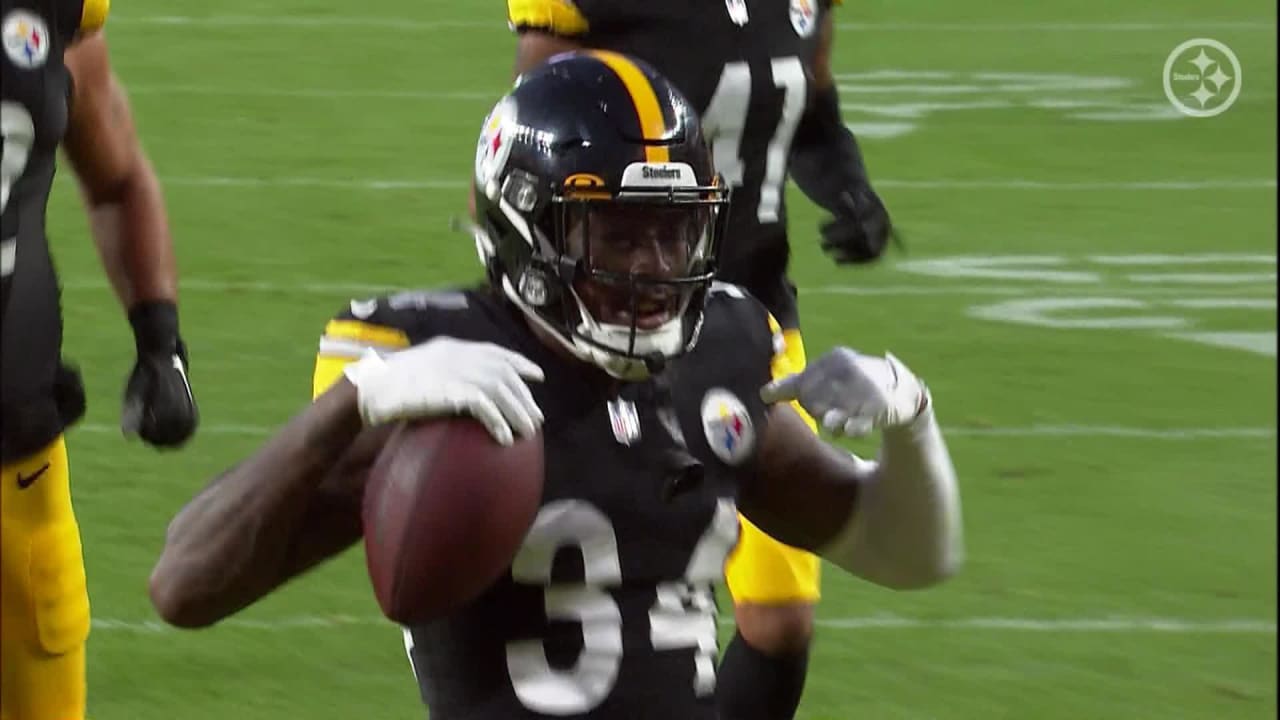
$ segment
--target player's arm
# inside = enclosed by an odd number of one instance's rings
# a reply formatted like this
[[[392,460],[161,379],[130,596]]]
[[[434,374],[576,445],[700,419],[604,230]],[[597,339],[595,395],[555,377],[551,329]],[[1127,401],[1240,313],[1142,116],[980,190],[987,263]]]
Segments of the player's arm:
[[[330,323],[322,342],[314,379],[316,400],[280,430],[256,453],[215,479],[173,519],[167,534],[165,548],[153,572],[150,587],[153,603],[166,621],[185,628],[209,625],[259,600],[285,582],[349,547],[361,537],[361,503],[367,474],[396,420],[466,414],[483,423],[499,443],[510,444],[517,432],[524,437],[536,432],[543,419],[524,380],[541,380],[541,370],[524,357],[500,347],[439,337],[408,349],[403,332],[343,318]]]
[[[822,246],[839,263],[864,262],[876,259],[883,251],[892,232],[891,222],[883,203],[872,188],[856,138],[845,124],[841,113],[838,87],[831,69],[831,57],[834,38],[834,12],[822,12],[819,31],[819,42],[813,67],[814,81],[813,92],[793,138],[788,165],[789,174],[805,195],[832,215],[832,220],[822,227]]]
[[[75,172],[90,218],[91,232],[110,281],[126,311],[135,336],[138,358],[129,380],[123,422],[124,429],[157,446],[181,446],[194,432],[199,417],[186,375],[187,352],[179,334],[177,303],[177,271],[163,196],[156,174],[140,145],[126,94],[111,68],[106,40],[100,30],[84,35],[66,51],[65,60],[74,81],[68,128],[63,147]],[[86,7],[101,5],[103,0],[86,0]]]
[[[362,423],[353,384],[343,376],[366,352],[392,353],[409,347],[409,337],[388,317],[385,323],[360,321],[348,311],[326,324],[313,372],[313,404],[286,426],[257,454],[213,479],[170,523],[164,551],[151,578],[152,600],[166,621],[185,627],[208,625],[256,601],[284,583],[353,545],[361,536],[360,507],[367,471],[386,439],[387,430],[366,430],[355,435]]]
[[[150,578],[150,598],[163,619],[179,628],[208,626],[259,600],[283,583],[354,544],[361,536],[360,506],[365,475],[384,439],[386,430],[365,430],[355,385],[342,379],[278,431],[260,450],[211,481],[170,523],[164,548]]]
[[[839,348],[812,363],[803,373],[773,382],[761,392],[773,405],[762,437],[757,478],[743,490],[739,503],[744,514],[769,534],[787,544],[809,549],[845,570],[874,583],[896,589],[923,588],[940,582],[957,571],[964,557],[957,479],[924,385],[892,356],[876,359]],[[795,399],[829,430],[848,435],[864,434],[874,428],[883,430],[879,460],[867,462],[817,438],[788,402]]]
[[[177,271],[163,195],[156,174],[141,146],[125,91],[111,68],[107,43],[102,32],[92,32],[68,48],[64,58],[73,78],[69,123],[64,148],[74,170],[90,214],[92,234],[113,287],[126,309],[144,301],[177,302]]]

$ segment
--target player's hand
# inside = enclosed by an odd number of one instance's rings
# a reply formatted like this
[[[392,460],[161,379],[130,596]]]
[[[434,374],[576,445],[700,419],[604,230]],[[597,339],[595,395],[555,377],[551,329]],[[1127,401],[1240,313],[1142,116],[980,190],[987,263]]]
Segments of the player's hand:
[[[198,424],[198,411],[187,376],[188,364],[186,347],[178,334],[176,305],[169,302],[143,302],[131,309],[129,318],[134,330],[137,356],[125,388],[121,424],[125,436],[138,436],[155,448],[174,448],[182,446],[194,433]]]
[[[521,354],[494,344],[464,341],[442,337],[383,357],[369,350],[360,361],[348,366],[344,372],[357,391],[359,410],[366,425],[377,425],[398,420],[460,415],[468,415],[481,422],[498,443],[510,446],[516,434],[527,437],[537,432],[545,419],[525,381],[543,381],[543,370]]]
[[[929,405],[929,393],[923,383],[892,354],[886,354],[883,358],[861,354],[848,348],[836,348],[809,364],[803,372],[780,379],[764,386],[759,394],[766,403],[797,401],[832,434],[856,437],[869,434],[872,430],[897,427],[912,423]]]
[[[821,226],[821,247],[838,264],[860,264],[873,261],[883,253],[891,237],[896,237],[888,212],[880,198],[869,185],[864,185],[841,195],[841,205],[832,218]]]

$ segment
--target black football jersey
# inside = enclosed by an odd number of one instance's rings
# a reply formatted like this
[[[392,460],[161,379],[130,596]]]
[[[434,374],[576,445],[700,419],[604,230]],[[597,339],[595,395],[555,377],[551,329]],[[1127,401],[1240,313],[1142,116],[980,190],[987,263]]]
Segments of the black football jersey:
[[[523,353],[543,367],[546,381],[529,385],[544,414],[545,485],[540,510],[508,573],[470,605],[446,619],[406,629],[406,645],[432,720],[515,720],[539,718],[713,720],[718,621],[713,586],[722,576],[724,562],[738,535],[735,491],[753,472],[766,409],[757,390],[769,380],[776,335],[762,306],[735,286],[720,286],[710,296],[700,341],[693,352],[669,364],[660,381],[621,383],[580,362],[563,358],[532,334],[518,310],[493,292],[409,293],[358,303],[330,324],[321,343],[321,355],[354,356],[365,346],[416,344],[437,336],[495,343]]]
[[[54,438],[63,428],[53,397],[60,354],[62,331],[58,287],[45,232],[46,208],[54,176],[57,150],[67,129],[72,80],[63,60],[64,50],[83,29],[97,29],[105,19],[107,0],[3,0],[0,11],[0,31],[4,37],[0,59],[0,135],[3,144],[0,171],[0,328],[0,407],[3,411],[4,454],[6,458],[36,449]]]
[[[698,109],[714,152],[716,166],[733,187],[732,209],[722,252],[720,277],[748,288],[787,327],[797,326],[793,291],[785,281],[788,252],[784,188],[790,144],[812,93],[812,68],[817,49],[821,16],[832,10],[832,0],[553,0],[508,0],[509,23],[516,29],[539,29],[572,38],[586,46],[624,52],[646,61],[673,82]]]

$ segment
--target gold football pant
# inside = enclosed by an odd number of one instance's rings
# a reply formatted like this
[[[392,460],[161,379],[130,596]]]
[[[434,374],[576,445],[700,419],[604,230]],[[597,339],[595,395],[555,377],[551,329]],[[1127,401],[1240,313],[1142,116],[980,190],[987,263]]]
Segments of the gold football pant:
[[[3,466],[0,494],[0,705],[0,720],[83,720],[86,700],[85,646],[90,624],[89,606],[79,530],[72,510],[65,439],[60,436],[42,451]]]
[[[745,518],[740,516],[740,539],[726,566],[726,580],[734,602],[766,605],[805,604],[816,603],[820,596],[820,559],[815,555],[783,544],[773,539]],[[805,368],[805,351],[799,330],[787,329],[782,332],[786,342],[785,359],[788,371],[799,372]],[[801,410],[801,415],[815,431],[816,424]]]

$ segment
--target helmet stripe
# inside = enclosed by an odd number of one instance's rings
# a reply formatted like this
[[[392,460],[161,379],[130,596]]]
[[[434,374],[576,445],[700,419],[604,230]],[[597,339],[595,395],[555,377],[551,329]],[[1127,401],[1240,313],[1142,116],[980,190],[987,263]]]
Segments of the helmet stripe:
[[[638,117],[642,137],[646,140],[660,140],[666,132],[666,123],[654,88],[644,73],[637,65],[621,54],[599,50],[589,53],[608,66],[621,81],[629,95]],[[670,162],[669,148],[659,145],[646,145],[645,150],[646,162]]]

